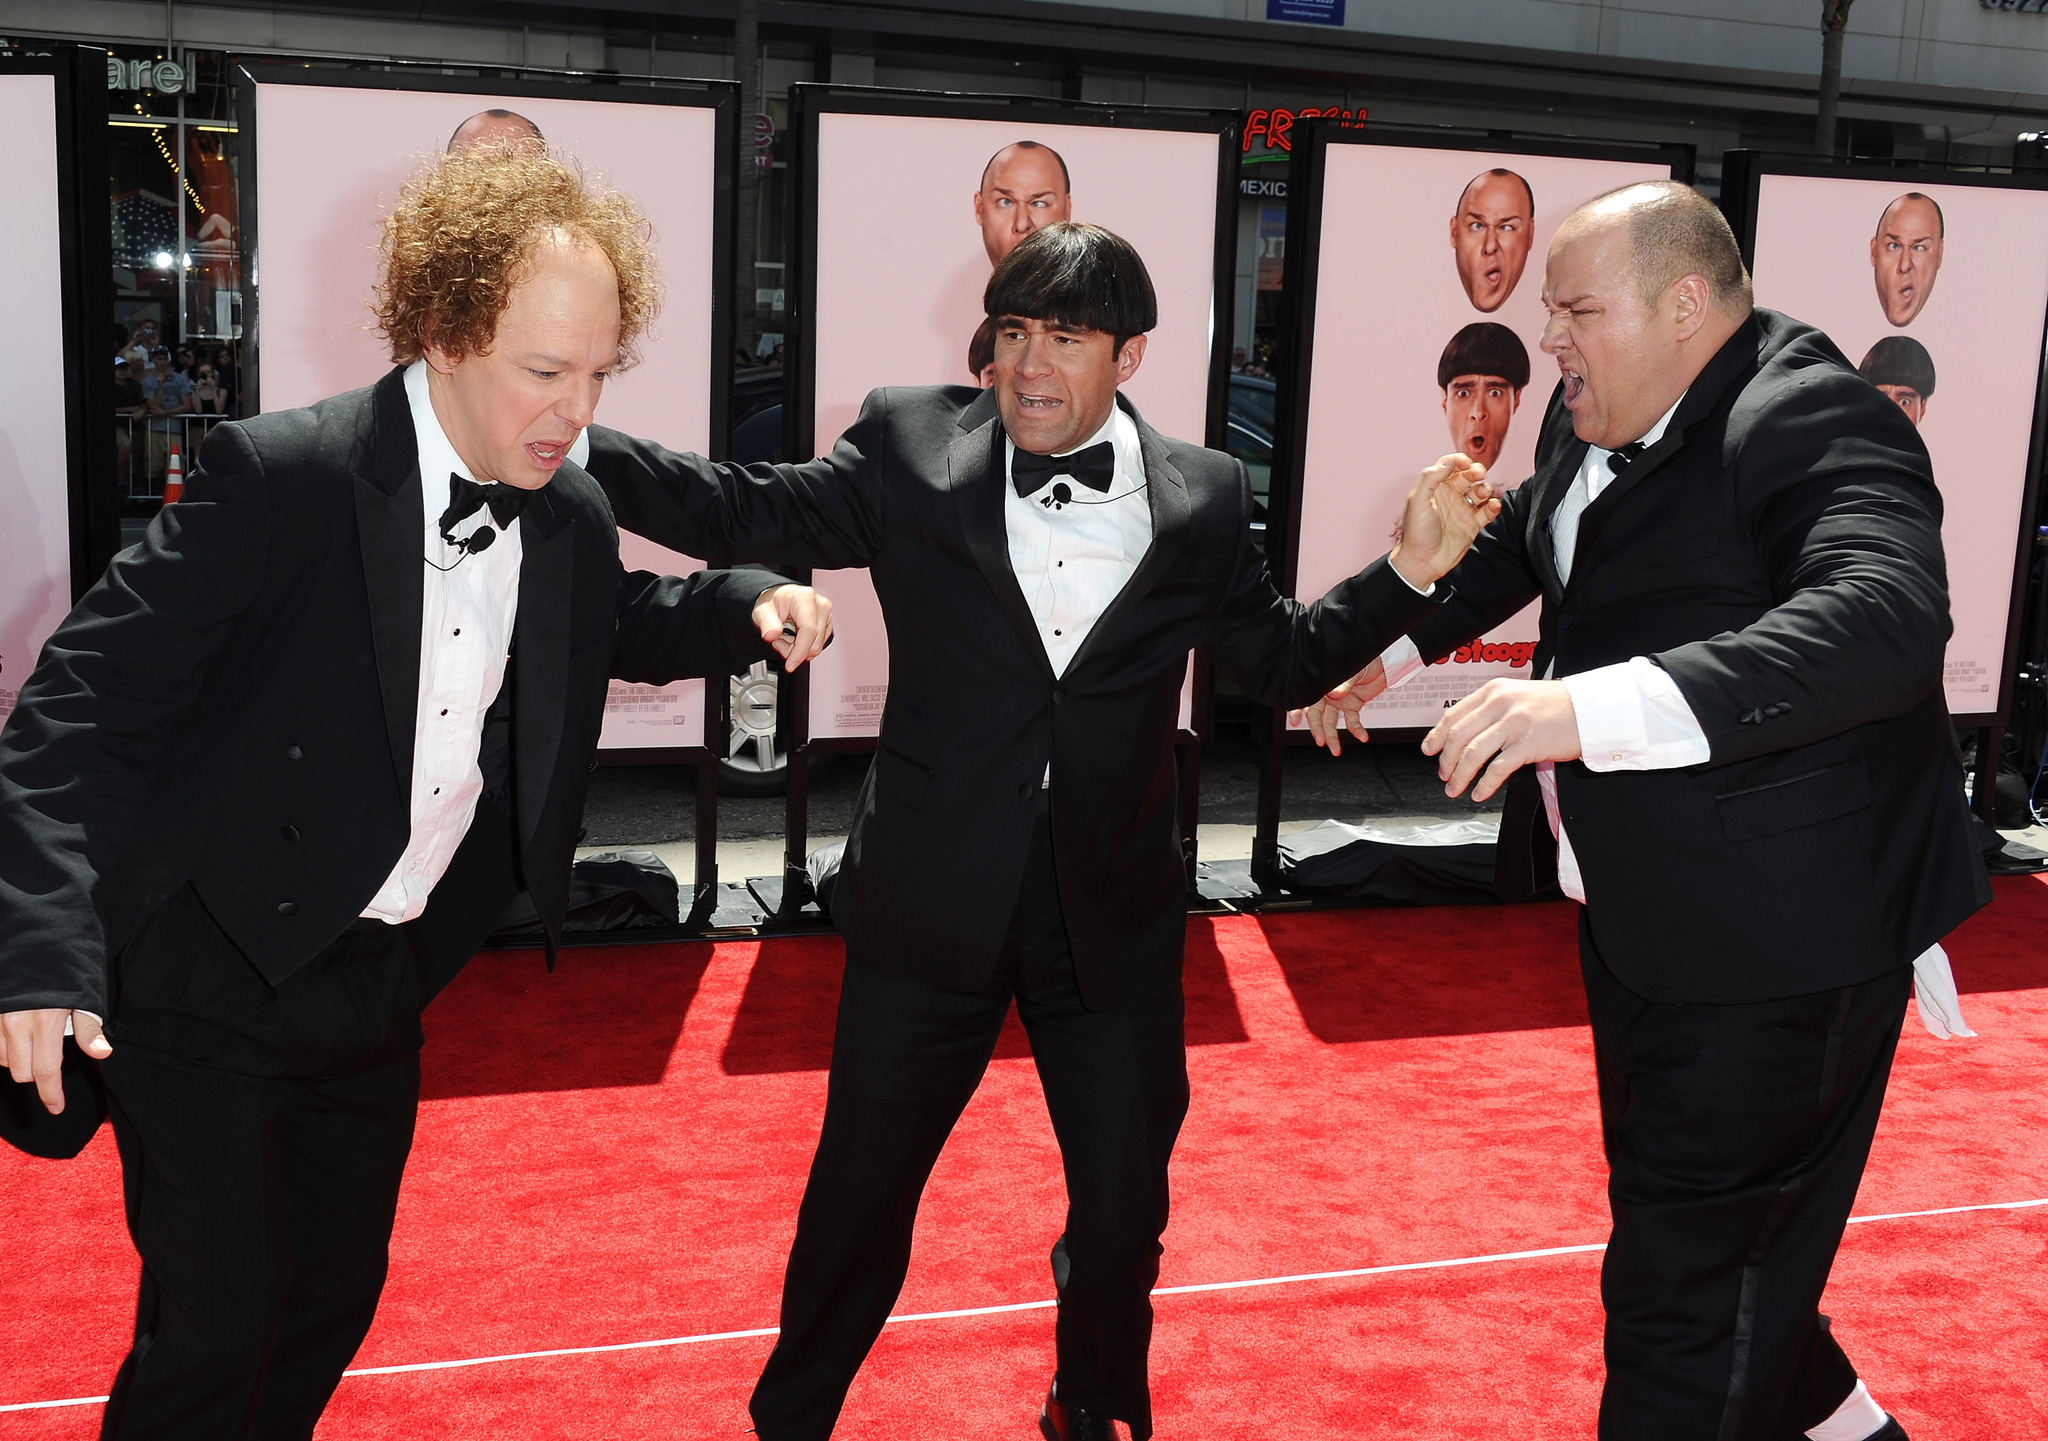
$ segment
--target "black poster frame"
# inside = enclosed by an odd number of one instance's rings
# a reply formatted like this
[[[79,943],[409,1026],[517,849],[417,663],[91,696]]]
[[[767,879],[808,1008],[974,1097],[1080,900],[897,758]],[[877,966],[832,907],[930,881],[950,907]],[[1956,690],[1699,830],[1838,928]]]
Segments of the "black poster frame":
[[[736,82],[663,77],[647,83],[622,84],[619,77],[525,66],[451,76],[438,67],[394,61],[296,57],[290,65],[271,57],[233,56],[240,149],[241,252],[245,351],[243,390],[250,413],[260,413],[261,330],[260,207],[255,180],[260,139],[257,87],[268,83],[354,89],[488,94],[508,97],[712,108],[714,121],[712,304],[710,328],[710,459],[724,460],[731,452],[735,249],[740,87]],[[620,747],[598,752],[598,763],[607,766],[669,764],[696,766],[693,899],[688,925],[706,926],[717,897],[717,774],[728,686],[719,676],[705,678],[705,745],[693,747]],[[722,557],[697,557],[718,566]]]
[[[1210,364],[1203,445],[1222,449],[1228,426],[1229,355],[1235,280],[1237,179],[1241,117],[1238,111],[1116,104],[1016,95],[922,91],[825,83],[798,83],[790,89],[791,165],[795,175],[790,256],[786,284],[784,455],[807,460],[815,453],[815,316],[819,216],[817,159],[820,117],[829,114],[1006,121],[1211,133],[1218,138]],[[868,753],[878,745],[875,737],[809,738],[809,671],[808,667],[784,684],[780,721],[790,757],[782,920],[794,919],[811,894],[807,868],[807,807],[806,760],[810,751]],[[1190,661],[1195,683],[1190,730],[1179,731],[1182,844],[1191,878],[1194,866],[1201,734],[1208,727],[1210,675],[1205,656]]]
[[[1367,146],[1616,161],[1664,159],[1674,179],[1691,182],[1697,153],[1692,145],[1427,129],[1402,129],[1340,116],[1316,116],[1296,123],[1294,158],[1296,173],[1290,184],[1280,316],[1281,373],[1274,441],[1273,480],[1268,499],[1268,560],[1283,595],[1295,590],[1315,340],[1315,315],[1329,152],[1333,146]],[[1283,713],[1260,709],[1265,751],[1254,833],[1252,875],[1264,890],[1277,890],[1279,815],[1287,748],[1313,743],[1309,735],[1288,730]],[[1370,743],[1415,743],[1427,732],[1420,727],[1373,728]]]
[[[1761,182],[1765,175],[1887,181],[1913,186],[1919,184],[2048,191],[2048,173],[1952,168],[1938,163],[1801,155],[1739,150],[1724,156],[1722,206],[1736,234],[1746,268],[1753,266]],[[2020,528],[2016,536],[1996,704],[1992,711],[1950,715],[1958,728],[1985,727],[1996,737],[2011,717],[2024,619],[2024,612],[2044,463],[2048,463],[2048,344],[2044,344],[2036,386],[2021,504]],[[1997,745],[1985,746],[1991,766],[1982,768],[1986,782],[1995,766]],[[1989,783],[1980,786],[1979,801],[1989,804]],[[2043,317],[2043,339],[2048,342],[2048,314]]]
[[[102,362],[106,326],[113,313],[111,235],[106,216],[106,50],[97,47],[54,43],[1,51],[0,75],[47,75],[53,79],[56,193],[60,288],[60,359],[64,395],[69,593],[74,604],[94,584],[120,547],[119,502],[114,490],[113,378],[111,364]]]

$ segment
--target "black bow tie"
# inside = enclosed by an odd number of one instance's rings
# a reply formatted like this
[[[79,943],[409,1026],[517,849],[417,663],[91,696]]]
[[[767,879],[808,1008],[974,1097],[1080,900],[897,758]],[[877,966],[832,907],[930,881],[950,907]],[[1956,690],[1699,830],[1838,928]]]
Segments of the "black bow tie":
[[[481,484],[450,473],[450,505],[439,520],[439,529],[445,535],[467,517],[488,506],[493,519],[500,530],[509,529],[531,492],[499,483]]]
[[[1114,448],[1112,442],[1104,441],[1064,456],[1045,456],[1016,448],[1012,460],[1012,481],[1019,496],[1028,498],[1060,475],[1065,475],[1100,493],[1107,493],[1113,481],[1115,472]]]
[[[1606,463],[1614,475],[1619,476],[1647,448],[1640,442],[1633,442],[1620,447],[1609,454]]]

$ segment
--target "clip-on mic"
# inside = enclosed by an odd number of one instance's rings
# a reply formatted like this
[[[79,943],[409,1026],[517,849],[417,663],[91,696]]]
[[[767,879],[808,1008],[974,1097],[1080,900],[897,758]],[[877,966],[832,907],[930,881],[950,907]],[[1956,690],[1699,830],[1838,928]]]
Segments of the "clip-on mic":
[[[441,535],[444,543],[459,551],[456,561],[446,566],[438,565],[428,558],[425,563],[442,572],[451,571],[470,555],[478,554],[490,548],[495,542],[497,531],[491,524],[486,523],[477,527],[469,536],[457,542],[448,530],[442,530]]]

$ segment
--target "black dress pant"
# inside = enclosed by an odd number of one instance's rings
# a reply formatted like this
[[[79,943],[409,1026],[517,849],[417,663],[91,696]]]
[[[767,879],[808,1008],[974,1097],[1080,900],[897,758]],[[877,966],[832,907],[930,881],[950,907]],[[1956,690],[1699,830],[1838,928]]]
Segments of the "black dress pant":
[[[1857,1375],[1817,1309],[1867,1161],[1911,987],[1910,967],[1852,987],[1734,1006],[1649,1003],[1623,987],[1602,961],[1581,913],[1580,941],[1596,1056],[1613,1225],[1602,1273],[1607,1378],[1598,1422],[1601,1441],[1796,1441],[1835,1410],[1854,1388]]]
[[[762,1441],[820,1441],[831,1434],[852,1379],[885,1323],[906,1276],[919,1197],[945,1141],[984,1073],[1013,996],[1026,1031],[1061,1152],[1069,1202],[1064,1233],[1055,1247],[1057,1386],[1062,1401],[1127,1423],[1140,1441],[1152,1432],[1147,1362],[1162,1232],[1168,1221],[1168,1160],[1188,1104],[1183,997],[1177,973],[1166,987],[1099,1012],[1086,1009],[1077,988],[1053,870],[1049,822],[1042,812],[1002,961],[988,986],[971,993],[881,973],[850,957],[845,971],[822,1133],[803,1200],[783,1293],[779,1335],[749,1408]]]
[[[358,921],[283,985],[272,988],[218,928],[189,889],[174,897],[120,958],[110,1059],[101,1064],[122,1164],[128,1227],[143,1264],[134,1343],[113,1384],[101,1437],[163,1441],[308,1438],[369,1327],[383,1286],[400,1180],[412,1140],[419,1088],[419,979],[413,948],[404,928]]]

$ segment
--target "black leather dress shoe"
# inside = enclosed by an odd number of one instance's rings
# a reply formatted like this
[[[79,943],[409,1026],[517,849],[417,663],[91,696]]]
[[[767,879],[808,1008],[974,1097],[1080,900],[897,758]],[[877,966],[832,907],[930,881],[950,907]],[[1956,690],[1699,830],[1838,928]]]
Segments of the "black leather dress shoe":
[[[1118,1441],[1119,1433],[1113,1420],[1063,1403],[1057,1399],[1056,1388],[1050,1388],[1038,1422],[1045,1441]]]
[[[1909,1437],[1895,1417],[1888,1416],[1885,1425],[1865,1439],[1865,1441],[1909,1441]]]

